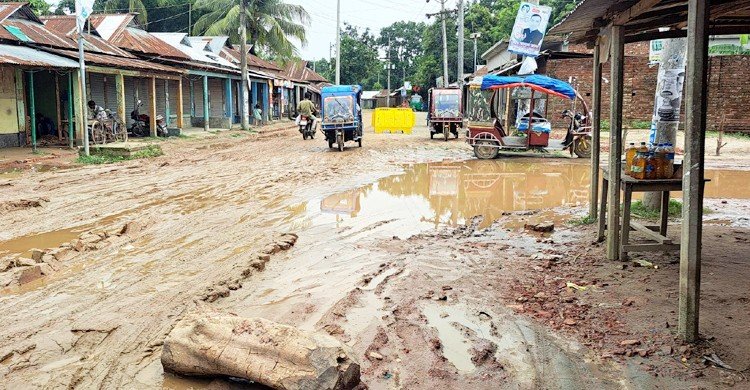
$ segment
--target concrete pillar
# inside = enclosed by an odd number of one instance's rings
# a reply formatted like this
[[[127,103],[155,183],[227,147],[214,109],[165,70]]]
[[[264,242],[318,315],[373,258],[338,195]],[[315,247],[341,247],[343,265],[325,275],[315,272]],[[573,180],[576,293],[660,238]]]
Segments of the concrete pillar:
[[[116,110],[117,114],[121,120],[125,123],[127,123],[126,110],[125,99],[124,76],[121,74],[117,74],[115,77],[116,94],[117,104]],[[124,131],[125,136],[125,140],[127,143],[127,131]]]
[[[610,57],[611,71],[610,119],[610,143],[608,201],[607,220],[607,255],[610,260],[619,260],[620,254],[619,248],[620,244],[619,228],[620,220],[620,205],[622,141],[622,116],[624,85],[624,28],[620,26],[612,26],[610,31],[611,51]]]
[[[155,76],[150,78],[149,89],[150,97],[149,108],[150,124],[149,122],[150,130],[150,137],[157,137],[156,120],[156,114],[157,116],[156,107],[156,80]]]
[[[688,342],[695,342],[699,336],[699,315],[701,268],[702,228],[704,184],[704,165],[706,114],[707,110],[708,38],[709,12],[710,0],[689,0],[688,5],[687,42],[688,40],[685,99],[686,118],[685,133],[685,154],[683,162],[683,198],[679,288],[679,313],[678,334]]]

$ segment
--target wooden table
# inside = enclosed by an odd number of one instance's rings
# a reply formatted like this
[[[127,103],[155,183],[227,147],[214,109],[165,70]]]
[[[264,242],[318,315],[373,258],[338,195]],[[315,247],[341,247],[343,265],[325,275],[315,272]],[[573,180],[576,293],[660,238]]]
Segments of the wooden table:
[[[619,257],[622,261],[627,258],[627,252],[648,251],[679,251],[680,245],[666,236],[667,233],[670,195],[670,191],[682,191],[682,178],[673,179],[641,180],[630,177],[622,171],[621,178],[621,186],[624,196],[622,211],[621,226],[619,226],[620,240]],[[647,226],[631,221],[631,204],[633,192],[661,192],[661,202],[660,223],[656,226]],[[602,201],[599,217],[598,240],[603,241],[605,237],[606,224],[607,196],[609,181],[609,167],[601,167],[603,181],[601,191]],[[629,241],[630,230],[635,230],[644,234],[650,239],[650,243],[632,244]]]

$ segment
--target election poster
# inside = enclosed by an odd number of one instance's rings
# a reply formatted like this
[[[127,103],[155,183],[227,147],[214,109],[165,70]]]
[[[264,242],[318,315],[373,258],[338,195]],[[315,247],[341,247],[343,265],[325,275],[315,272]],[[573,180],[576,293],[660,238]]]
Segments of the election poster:
[[[534,57],[538,56],[551,14],[551,7],[522,2],[519,9],[508,45],[508,50],[513,53],[525,56]]]

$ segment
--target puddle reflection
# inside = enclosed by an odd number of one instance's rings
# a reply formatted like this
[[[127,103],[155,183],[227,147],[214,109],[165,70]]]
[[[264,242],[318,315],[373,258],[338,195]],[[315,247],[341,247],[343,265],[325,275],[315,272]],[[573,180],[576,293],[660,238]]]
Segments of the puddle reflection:
[[[342,193],[332,195],[320,201],[320,211],[324,214],[336,214],[336,222],[341,222],[348,218],[408,219],[432,226],[461,224],[474,216],[484,215],[481,227],[488,226],[505,212],[543,209],[552,207],[581,205],[587,202],[589,183],[588,165],[580,163],[559,164],[546,161],[487,161],[471,160],[462,162],[419,164],[408,167],[404,174],[384,178],[371,185]],[[321,222],[331,222],[330,216],[321,215],[314,219]]]

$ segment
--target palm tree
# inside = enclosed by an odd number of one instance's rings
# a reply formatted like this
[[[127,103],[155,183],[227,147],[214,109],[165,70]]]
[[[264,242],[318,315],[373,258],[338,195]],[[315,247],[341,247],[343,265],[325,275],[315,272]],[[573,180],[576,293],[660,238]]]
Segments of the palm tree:
[[[247,39],[251,45],[251,53],[256,54],[258,48],[262,48],[275,55],[288,58],[298,53],[290,38],[298,39],[302,44],[306,44],[305,26],[309,24],[310,17],[306,10],[300,5],[287,4],[282,0],[196,0],[196,8],[206,11],[197,21],[193,29],[193,34],[220,35],[228,35],[231,41],[236,43],[241,40],[238,33],[240,8],[240,1],[246,1]]]
[[[121,13],[126,10],[138,14],[136,18],[143,27],[147,26],[147,9],[142,0],[108,0],[104,5],[104,12],[115,13]]]

